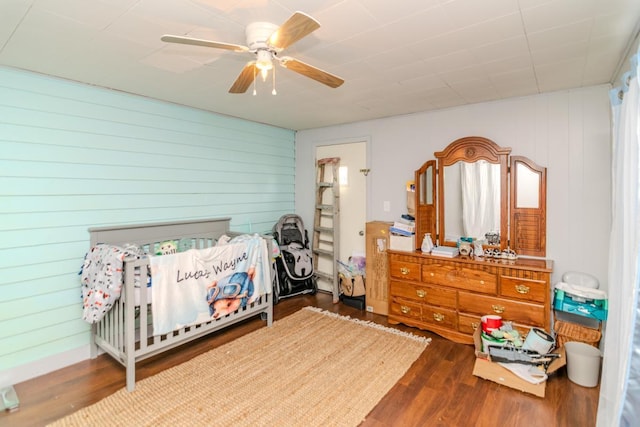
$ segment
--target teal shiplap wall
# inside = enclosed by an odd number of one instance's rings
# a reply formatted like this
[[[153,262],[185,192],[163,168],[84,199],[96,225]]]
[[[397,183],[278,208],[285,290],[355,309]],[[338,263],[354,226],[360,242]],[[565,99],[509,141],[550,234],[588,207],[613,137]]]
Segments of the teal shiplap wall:
[[[267,232],[282,214],[294,211],[295,152],[293,131],[223,116],[132,95],[7,68],[0,67],[0,372],[87,345],[89,341],[89,325],[81,320],[80,286],[78,273],[89,244],[88,227],[215,217],[231,217],[232,230],[244,232]]]

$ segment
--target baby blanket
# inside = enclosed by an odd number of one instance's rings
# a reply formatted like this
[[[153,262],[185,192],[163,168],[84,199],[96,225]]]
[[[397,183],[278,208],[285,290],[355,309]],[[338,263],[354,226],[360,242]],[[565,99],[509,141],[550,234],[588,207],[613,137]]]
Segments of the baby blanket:
[[[270,272],[269,256],[266,241],[257,235],[235,239],[228,243],[205,249],[193,249],[180,253],[150,257],[152,283],[152,312],[154,335],[162,335],[179,328],[200,323],[225,316],[253,302],[262,295],[270,293],[272,286]]]
[[[83,310],[82,319],[90,323],[96,323],[102,320],[120,296],[122,285],[123,261],[127,256],[143,256],[142,250],[136,246],[130,245],[123,247],[102,244],[98,244],[87,253],[80,273],[82,286]]]

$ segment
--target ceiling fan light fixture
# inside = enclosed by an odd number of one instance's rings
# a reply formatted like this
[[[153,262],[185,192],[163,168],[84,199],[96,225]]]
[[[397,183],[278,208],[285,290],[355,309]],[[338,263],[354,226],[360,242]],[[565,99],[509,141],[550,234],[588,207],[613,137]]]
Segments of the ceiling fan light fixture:
[[[261,50],[257,52],[257,56],[256,67],[261,70],[270,70],[273,68],[272,57],[271,52],[267,50]]]
[[[256,68],[260,71],[263,81],[265,81],[269,70],[273,69],[272,56],[271,52],[266,50],[259,50],[257,53]]]

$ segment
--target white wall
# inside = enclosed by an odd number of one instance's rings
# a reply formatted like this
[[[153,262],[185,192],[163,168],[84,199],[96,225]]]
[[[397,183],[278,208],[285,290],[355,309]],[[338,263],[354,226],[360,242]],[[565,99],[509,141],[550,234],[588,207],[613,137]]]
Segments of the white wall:
[[[559,281],[562,273],[571,270],[587,272],[599,278],[602,288],[606,289],[610,216],[610,117],[607,85],[465,106],[455,108],[302,131],[296,134],[296,211],[307,224],[313,220],[314,189],[314,147],[335,140],[365,138],[370,139],[368,189],[369,194],[367,220],[393,221],[405,211],[405,183],[423,163],[456,139],[472,135],[487,137],[503,147],[511,147],[513,154],[524,155],[548,169],[547,224],[547,258],[554,260],[553,282]],[[390,201],[390,213],[383,210],[383,201]]]

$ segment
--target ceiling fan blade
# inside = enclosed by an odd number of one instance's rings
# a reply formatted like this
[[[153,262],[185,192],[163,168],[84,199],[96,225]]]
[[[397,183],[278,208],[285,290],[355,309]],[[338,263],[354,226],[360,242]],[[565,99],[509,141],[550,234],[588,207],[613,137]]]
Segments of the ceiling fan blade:
[[[232,86],[229,90],[229,93],[245,93],[246,91],[253,82],[254,81],[257,70],[255,66],[255,61],[250,61],[252,62],[247,63],[241,72]]]
[[[344,80],[336,76],[312,66],[305,63],[289,57],[284,57],[279,60],[281,65],[288,69],[317,81],[333,88],[337,88],[343,84]]]
[[[176,43],[208,47],[230,50],[238,52],[245,52],[249,51],[249,48],[245,46],[233,44],[218,42],[200,39],[182,36],[165,35],[161,37],[161,41],[172,43]]]
[[[320,24],[316,20],[302,12],[296,12],[271,35],[268,41],[270,46],[276,49],[284,49],[307,35],[319,28]]]

